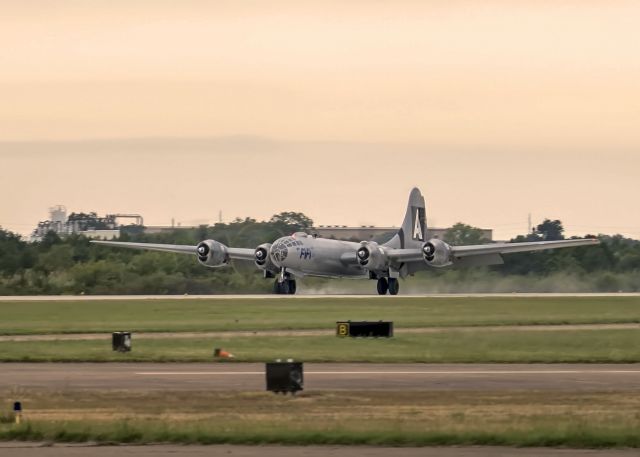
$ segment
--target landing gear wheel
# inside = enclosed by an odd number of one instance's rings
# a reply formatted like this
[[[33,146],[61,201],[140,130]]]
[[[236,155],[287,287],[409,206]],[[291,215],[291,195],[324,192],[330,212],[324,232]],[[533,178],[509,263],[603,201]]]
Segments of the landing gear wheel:
[[[388,290],[390,295],[397,295],[399,291],[399,282],[397,278],[389,278],[388,283]]]
[[[287,281],[288,283],[288,293],[293,295],[294,293],[295,295],[297,287],[296,283],[297,282],[293,279],[291,279]]]
[[[377,291],[379,295],[385,295],[387,292],[389,288],[389,284],[386,278],[382,277],[384,278],[379,278],[377,284]]]
[[[273,291],[274,294],[290,294],[290,287],[289,280],[285,280],[285,281],[281,283],[282,282],[276,281],[274,282]]]

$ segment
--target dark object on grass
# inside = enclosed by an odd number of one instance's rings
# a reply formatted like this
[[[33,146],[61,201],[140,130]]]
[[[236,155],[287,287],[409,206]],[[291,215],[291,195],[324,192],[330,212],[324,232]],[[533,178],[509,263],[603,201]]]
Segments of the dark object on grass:
[[[303,390],[303,363],[290,361],[284,362],[277,361],[275,362],[266,363],[266,390],[276,393],[280,392],[284,394],[289,392],[294,394],[298,391]]]
[[[340,321],[336,323],[336,335],[340,337],[372,337],[376,338],[381,337],[393,337],[393,321],[379,321],[375,322],[365,321]]]
[[[114,332],[112,335],[112,347],[113,351],[123,352],[127,352],[131,351],[132,343],[132,338],[130,332]]]

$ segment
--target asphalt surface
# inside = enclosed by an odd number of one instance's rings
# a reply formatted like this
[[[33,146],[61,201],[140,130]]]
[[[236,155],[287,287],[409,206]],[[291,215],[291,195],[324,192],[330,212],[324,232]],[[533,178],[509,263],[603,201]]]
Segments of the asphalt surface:
[[[264,295],[255,294],[249,295],[110,295],[100,296],[80,295],[72,296],[68,295],[46,296],[0,296],[0,301],[81,301],[104,300],[126,300],[183,299],[187,300],[194,299],[255,299],[276,298],[281,300],[300,298],[312,299],[333,298],[364,298],[369,299],[374,298],[382,300],[392,300],[398,298],[464,298],[503,297],[507,298],[520,297],[640,297],[640,293],[509,293],[465,294],[403,294],[396,297],[382,296],[375,294],[351,294],[301,293],[296,295],[274,295],[270,294]]]
[[[530,390],[583,391],[640,390],[640,364],[427,364],[309,363],[304,365],[304,390],[396,390],[497,391]],[[147,391],[152,390],[219,390],[260,391],[265,389],[264,364],[248,363],[213,362],[204,363],[0,363],[0,389],[26,387],[65,389],[97,389],[101,390],[120,389]]]
[[[96,457],[120,455],[143,457],[181,456],[198,457],[224,455],[238,457],[351,457],[359,456],[370,457],[429,457],[433,456],[450,457],[549,457],[553,456],[564,457],[617,457],[638,456],[638,450],[588,450],[532,448],[484,447],[454,447],[406,448],[349,446],[242,446],[220,445],[205,446],[187,445],[108,446],[66,445],[49,445],[37,443],[10,443],[0,443],[0,454],[15,457],[64,457],[87,456]]]

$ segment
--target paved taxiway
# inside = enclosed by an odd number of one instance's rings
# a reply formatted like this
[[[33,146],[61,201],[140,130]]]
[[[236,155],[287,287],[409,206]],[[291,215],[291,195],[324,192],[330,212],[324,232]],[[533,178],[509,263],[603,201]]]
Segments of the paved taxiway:
[[[183,446],[179,445],[117,446],[56,445],[32,443],[0,443],[0,454],[4,452],[13,457],[82,457],[86,456],[97,457],[110,457],[114,455],[121,455],[141,457],[183,456],[192,457],[206,457],[220,455],[240,457],[387,457],[391,455],[395,457],[537,457],[617,457],[638,456],[638,450],[587,450],[536,448],[480,447],[438,447],[416,448],[345,446],[242,446],[220,445],[205,446],[193,445]]]
[[[491,391],[532,390],[583,391],[631,390],[640,389],[640,364],[437,364],[309,363],[304,365],[305,390],[458,390],[462,391],[477,390]],[[122,389],[146,391],[151,390],[223,390],[260,391],[265,389],[264,364],[252,363],[12,363],[2,363],[0,367],[0,389],[23,387],[65,389]]]

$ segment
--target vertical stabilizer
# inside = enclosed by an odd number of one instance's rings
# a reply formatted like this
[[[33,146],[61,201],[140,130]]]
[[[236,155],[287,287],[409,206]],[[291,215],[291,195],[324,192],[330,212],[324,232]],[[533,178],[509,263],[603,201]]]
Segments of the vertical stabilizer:
[[[420,248],[426,240],[426,217],[425,200],[418,188],[413,188],[410,194],[405,217],[401,227],[391,240],[384,245],[394,248]]]

